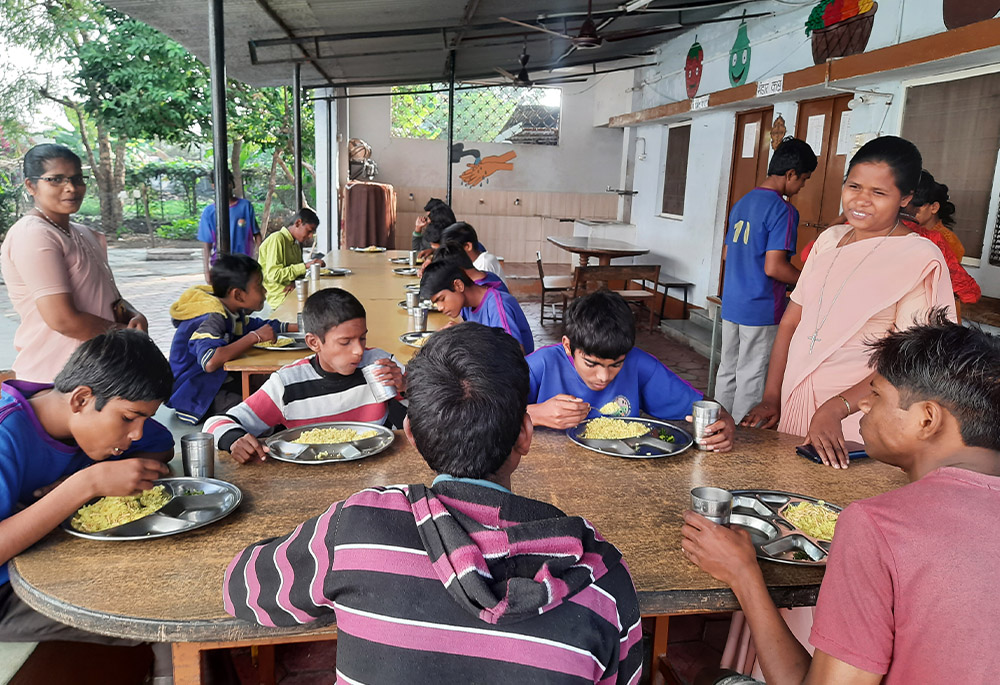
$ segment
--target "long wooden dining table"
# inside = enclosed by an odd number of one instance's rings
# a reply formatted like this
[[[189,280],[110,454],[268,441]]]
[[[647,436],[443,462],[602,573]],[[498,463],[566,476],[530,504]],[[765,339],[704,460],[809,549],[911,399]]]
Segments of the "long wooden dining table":
[[[354,294],[365,306],[369,331],[368,345],[386,350],[405,364],[418,350],[400,341],[400,336],[413,330],[413,321],[405,308],[399,307],[399,302],[405,301],[406,285],[419,282],[418,276],[399,276],[392,269],[405,268],[405,264],[393,264],[389,259],[408,256],[406,251],[364,252],[342,250],[329,253],[324,257],[327,267],[349,268],[352,272],[345,276],[325,276],[320,279],[320,288],[340,287]],[[254,375],[268,375],[285,365],[313,353],[308,350],[252,349],[245,354],[226,363],[225,371],[241,375],[242,395],[244,399],[250,395],[250,378]],[[290,293],[270,316],[284,322],[294,323],[301,308],[295,293]],[[431,311],[428,316],[427,330],[435,330],[447,324],[450,319],[436,311]]]
[[[240,487],[245,499],[235,512],[215,524],[185,534],[139,541],[91,541],[57,530],[10,562],[11,583],[20,598],[45,615],[81,629],[128,639],[173,643],[175,685],[200,683],[200,652],[229,646],[264,645],[335,638],[335,625],[271,629],[235,619],[222,610],[223,573],[231,559],[246,546],[261,539],[289,533],[299,522],[323,512],[328,506],[367,486],[431,481],[434,475],[399,431],[392,445],[383,453],[355,462],[306,465],[272,461],[242,466],[220,457],[215,476]],[[623,552],[634,578],[643,616],[653,619],[655,656],[665,653],[669,615],[729,611],[738,607],[734,595],[724,585],[688,562],[682,555],[680,529],[692,486],[710,485],[730,489],[773,489],[811,495],[841,506],[898,487],[906,482],[900,470],[868,458],[840,471],[813,463],[794,454],[800,438],[761,429],[738,428],[733,452],[719,454],[693,450],[659,459],[627,459],[602,455],[575,445],[564,433],[539,428],[511,483],[515,493],[552,503],[565,512],[586,517]],[[811,605],[816,599],[823,569],[778,564],[761,561],[772,598],[782,607]]]

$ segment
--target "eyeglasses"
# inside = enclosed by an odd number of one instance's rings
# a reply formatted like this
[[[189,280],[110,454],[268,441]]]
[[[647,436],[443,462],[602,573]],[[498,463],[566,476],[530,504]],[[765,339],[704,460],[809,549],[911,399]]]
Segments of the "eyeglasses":
[[[86,185],[86,178],[81,174],[70,176],[69,177],[61,175],[53,176],[37,176],[33,178],[39,180],[43,180],[58,187],[62,187],[70,183],[73,185],[78,187]]]

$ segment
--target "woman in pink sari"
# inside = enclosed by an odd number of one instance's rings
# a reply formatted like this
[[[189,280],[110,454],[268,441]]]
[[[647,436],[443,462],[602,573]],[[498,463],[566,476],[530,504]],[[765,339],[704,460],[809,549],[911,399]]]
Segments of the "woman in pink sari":
[[[904,139],[888,136],[869,141],[851,160],[841,196],[847,224],[828,228],[816,241],[781,322],[773,348],[763,401],[746,415],[743,425],[777,426],[780,431],[806,437],[804,442],[813,445],[825,464],[844,469],[848,464],[846,440],[860,441],[858,402],[868,394],[871,375],[865,342],[925,320],[933,307],[954,308],[949,272],[939,248],[911,231],[898,220],[899,209],[909,203],[920,176],[922,160],[915,146]]]

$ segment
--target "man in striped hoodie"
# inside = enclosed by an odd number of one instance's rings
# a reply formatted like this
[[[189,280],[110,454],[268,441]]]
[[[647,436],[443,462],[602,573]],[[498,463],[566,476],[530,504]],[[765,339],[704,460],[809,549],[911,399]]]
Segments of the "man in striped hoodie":
[[[471,323],[437,332],[411,362],[408,373],[410,408],[404,432],[437,476],[430,487],[420,484],[369,488],[335,504],[285,537],[254,544],[236,556],[225,573],[224,606],[230,614],[262,625],[293,626],[336,614],[338,633],[337,683],[637,683],[641,674],[642,645],[638,602],[631,578],[619,551],[582,518],[568,516],[549,504],[517,496],[510,491],[511,475],[530,446],[533,427],[526,413],[529,371],[516,341],[502,331]]]

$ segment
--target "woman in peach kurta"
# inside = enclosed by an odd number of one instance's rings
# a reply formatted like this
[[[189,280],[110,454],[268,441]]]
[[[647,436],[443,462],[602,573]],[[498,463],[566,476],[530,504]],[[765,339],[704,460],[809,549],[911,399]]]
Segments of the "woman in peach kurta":
[[[899,209],[909,203],[920,175],[921,156],[911,142],[890,136],[870,140],[851,161],[841,195],[847,224],[829,228],[817,239],[783,317],[774,343],[763,401],[749,412],[743,424],[771,427],[800,436],[815,447],[824,463],[840,469],[848,466],[846,441],[860,441],[858,402],[867,394],[870,375],[866,341],[926,319],[931,308],[945,307],[954,315],[949,272],[941,252],[933,243],[915,234],[898,220]]]

